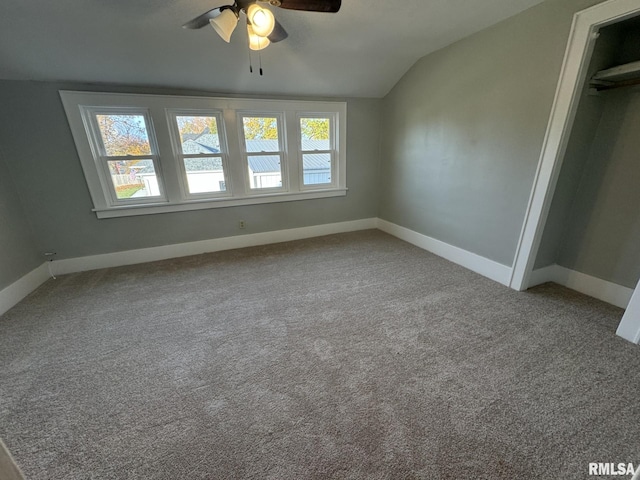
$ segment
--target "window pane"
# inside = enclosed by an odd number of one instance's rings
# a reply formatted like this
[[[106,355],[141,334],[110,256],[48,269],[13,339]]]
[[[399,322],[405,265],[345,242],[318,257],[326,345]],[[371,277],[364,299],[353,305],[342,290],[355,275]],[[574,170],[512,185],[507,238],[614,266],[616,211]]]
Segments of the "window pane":
[[[207,158],[185,158],[184,161],[189,191],[191,194],[214,192],[222,192],[226,191],[226,187],[221,157],[209,157]]]
[[[304,185],[326,184],[331,183],[331,154],[303,154],[303,181]]]
[[[96,115],[96,117],[107,156],[144,155],[148,155],[152,154],[145,122],[143,115],[114,114],[112,115]]]
[[[141,160],[129,160],[109,161],[108,165],[117,198],[122,199],[152,197],[160,196],[160,192],[157,177],[152,159],[143,159]]]
[[[180,136],[181,147],[184,154],[215,153],[220,153],[220,146],[217,121],[216,117],[206,116],[177,116],[176,119]]]
[[[301,118],[300,123],[302,150],[304,151],[319,150],[331,150],[330,133],[330,118]]]
[[[269,188],[276,188],[282,186],[282,180],[280,159],[280,155],[269,155],[265,156],[248,156],[250,183],[250,188],[254,189]]]
[[[278,125],[277,118],[273,117],[243,117],[243,128],[247,152],[278,152],[280,149],[278,139]]]

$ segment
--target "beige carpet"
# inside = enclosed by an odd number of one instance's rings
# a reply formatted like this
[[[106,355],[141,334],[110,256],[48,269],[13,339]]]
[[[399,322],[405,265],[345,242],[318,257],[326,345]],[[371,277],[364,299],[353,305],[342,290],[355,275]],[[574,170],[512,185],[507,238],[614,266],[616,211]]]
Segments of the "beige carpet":
[[[448,479],[587,479],[589,462],[640,462],[640,348],[614,336],[622,310],[551,284],[520,294],[376,230],[64,276],[50,281],[0,319],[0,434],[29,479],[112,479],[337,478],[362,479],[405,478]]]

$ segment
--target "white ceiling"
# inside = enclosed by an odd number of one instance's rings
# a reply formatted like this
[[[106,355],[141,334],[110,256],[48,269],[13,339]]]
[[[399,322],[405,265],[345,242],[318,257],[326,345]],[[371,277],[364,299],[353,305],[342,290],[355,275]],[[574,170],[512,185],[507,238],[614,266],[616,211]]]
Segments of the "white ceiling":
[[[257,74],[258,57],[254,52],[254,74],[249,74],[249,56],[245,30],[239,26],[228,45],[209,27],[194,31],[182,29],[181,24],[210,9],[230,2],[222,0],[2,0],[0,6],[0,78],[20,80],[55,80],[185,88],[227,93],[251,93],[323,96],[381,97],[385,95],[408,69],[421,57],[541,2],[536,0],[345,0],[339,13],[333,14],[272,9],[276,17],[289,33],[289,38],[264,50],[262,54],[263,78]]]

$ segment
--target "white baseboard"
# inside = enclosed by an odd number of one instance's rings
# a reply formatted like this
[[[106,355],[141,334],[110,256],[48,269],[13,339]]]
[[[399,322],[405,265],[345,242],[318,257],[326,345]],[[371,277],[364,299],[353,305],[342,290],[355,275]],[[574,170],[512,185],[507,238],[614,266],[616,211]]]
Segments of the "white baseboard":
[[[358,220],[252,234],[241,235],[193,242],[139,249],[52,261],[52,268],[55,275],[60,275],[83,271],[149,262],[213,252],[289,241],[347,232],[376,228],[376,218]]]
[[[82,257],[46,262],[17,281],[0,291],[0,316],[37,288],[50,277],[49,265],[55,275],[141,263],[225,250],[282,242],[340,233],[377,228],[392,235],[507,286],[511,276],[512,268],[411,230],[378,218],[359,220],[215,239]],[[626,309],[635,290],[556,265],[532,271],[528,287],[551,281],[625,309]],[[621,336],[636,343],[640,342],[640,331],[635,317],[640,318],[640,292],[636,304],[637,315],[629,319]]]
[[[621,337],[635,344],[640,344],[640,282],[634,291],[634,292],[616,332]]]
[[[377,224],[377,228],[396,237],[462,266],[502,284],[508,287],[512,271],[511,267],[502,264],[454,246],[384,220],[378,219]]]
[[[547,282],[554,282],[579,292],[622,308],[626,308],[633,294],[634,290],[623,286],[554,264],[550,266],[535,270],[532,273],[529,282],[529,288]]]
[[[555,264],[538,269],[533,270],[530,275],[526,288],[531,288],[535,286],[550,282],[561,284],[563,280],[560,271],[561,267]]]
[[[12,284],[0,291],[0,316],[7,311],[36,289],[50,277],[46,262],[30,272]]]

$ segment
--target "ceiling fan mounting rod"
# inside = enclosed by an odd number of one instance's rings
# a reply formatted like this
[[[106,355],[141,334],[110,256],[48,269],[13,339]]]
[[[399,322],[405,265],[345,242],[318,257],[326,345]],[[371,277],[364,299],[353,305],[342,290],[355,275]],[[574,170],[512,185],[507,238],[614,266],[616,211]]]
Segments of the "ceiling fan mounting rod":
[[[227,5],[219,7],[219,12],[221,13],[225,10],[230,10],[237,16],[235,17],[239,17],[240,8],[238,8],[237,4],[233,4],[235,5]]]
[[[277,7],[281,5],[281,0],[238,0],[232,5],[225,5],[218,8],[220,13],[226,10],[231,10],[238,18],[241,11],[246,13],[249,6],[253,4],[262,3],[268,3],[273,6]]]
[[[238,10],[242,11],[246,11],[248,7],[252,4],[258,2],[255,0],[236,0],[235,4],[234,6],[238,8]]]
[[[250,5],[256,3],[267,3],[271,5],[271,6],[278,7],[282,4],[281,0],[236,0],[236,4],[240,10],[245,9]]]

